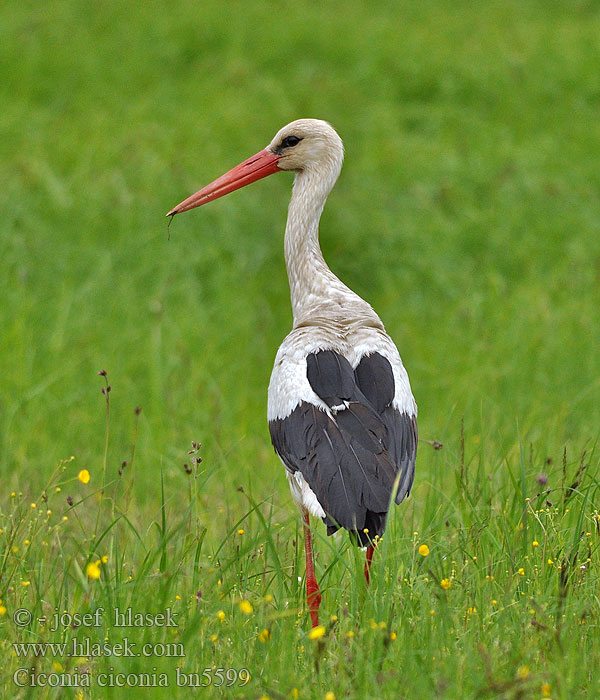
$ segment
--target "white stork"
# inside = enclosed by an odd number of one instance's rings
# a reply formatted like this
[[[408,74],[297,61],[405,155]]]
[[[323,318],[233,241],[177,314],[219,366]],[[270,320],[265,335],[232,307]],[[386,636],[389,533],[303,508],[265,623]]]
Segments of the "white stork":
[[[382,536],[391,499],[399,503],[409,494],[413,482],[417,443],[416,404],[398,351],[372,307],[340,281],[327,266],[320,249],[318,233],[319,220],[327,198],[340,174],[344,153],[341,138],[327,122],[302,118],[283,127],[265,148],[173,208],[166,216],[173,216],[213,200],[279,170],[296,172],[286,227],[284,245],[293,314],[293,327],[277,352],[268,392],[268,420],[273,445],[284,466],[293,497],[304,518],[307,598],[313,626],[317,625],[321,596],[314,570],[309,514],[324,519],[329,536],[341,527],[349,531],[356,543],[366,548],[365,576],[368,584],[371,560],[377,540]]]

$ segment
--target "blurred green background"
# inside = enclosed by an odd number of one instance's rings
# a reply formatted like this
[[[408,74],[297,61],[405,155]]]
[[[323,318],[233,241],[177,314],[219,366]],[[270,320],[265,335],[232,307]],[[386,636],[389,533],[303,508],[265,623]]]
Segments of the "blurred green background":
[[[303,116],[330,120],[346,143],[346,164],[321,221],[321,243],[332,270],[376,308],[399,347],[419,406],[420,436],[445,442],[449,465],[459,450],[460,423],[463,418],[468,449],[484,440],[493,445],[491,464],[497,466],[520,440],[532,443],[540,459],[579,452],[599,435],[600,198],[600,5],[596,2],[310,2],[57,2],[4,4],[0,27],[0,202],[0,474],[5,488],[38,491],[57,462],[75,454],[77,467],[99,474],[104,444],[104,405],[97,371],[106,368],[112,388],[109,470],[128,458],[136,405],[142,406],[137,447],[136,495],[139,505],[158,503],[157,475],[164,469],[171,498],[186,484],[182,466],[191,439],[202,441],[205,468],[213,474],[211,499],[232,502],[239,484],[292,510],[282,469],[271,450],[266,423],[266,390],[275,351],[292,324],[281,243],[292,176],[281,174],[174,220],[168,236],[165,212],[183,198],[264,146],[284,123]],[[434,464],[432,453],[422,445],[415,488],[423,489]]]

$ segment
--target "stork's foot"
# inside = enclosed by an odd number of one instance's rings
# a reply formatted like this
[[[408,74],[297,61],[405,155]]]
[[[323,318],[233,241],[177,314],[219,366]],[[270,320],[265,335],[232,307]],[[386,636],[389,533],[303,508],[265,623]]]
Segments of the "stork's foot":
[[[306,563],[306,583],[307,599],[313,627],[319,626],[318,612],[321,601],[321,595],[315,574],[310,526],[309,514],[307,510],[303,509]]]
[[[367,585],[371,584],[370,583],[370,571],[375,545],[370,545],[366,551],[366,559],[364,569],[364,573]]]
[[[319,623],[318,611],[321,603],[321,593],[316,580],[314,579],[307,579],[306,585],[307,595],[307,600],[313,627],[317,627]]]

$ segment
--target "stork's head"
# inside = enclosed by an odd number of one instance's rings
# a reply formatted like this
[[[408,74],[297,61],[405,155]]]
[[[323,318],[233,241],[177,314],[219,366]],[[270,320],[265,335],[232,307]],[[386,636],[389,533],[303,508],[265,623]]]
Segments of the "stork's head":
[[[331,125],[325,121],[314,119],[301,119],[292,122],[284,127],[279,131],[266,149],[280,157],[276,167],[282,170],[300,171],[326,168],[341,169],[344,153],[342,141]]]
[[[322,173],[324,178],[335,181],[341,168],[344,154],[342,141],[334,129],[325,121],[314,119],[301,119],[292,122],[282,128],[267,147],[220,177],[182,202],[170,211],[166,216],[172,216],[209,202],[266,176],[282,170],[312,173]]]

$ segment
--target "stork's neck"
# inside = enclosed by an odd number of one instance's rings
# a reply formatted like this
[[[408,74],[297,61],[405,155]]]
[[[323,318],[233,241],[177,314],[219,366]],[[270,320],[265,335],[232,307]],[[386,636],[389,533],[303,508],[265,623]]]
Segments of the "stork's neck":
[[[353,292],[330,270],[323,257],[319,242],[319,222],[327,197],[334,185],[339,174],[339,169],[330,172],[316,171],[301,171],[296,174],[292,195],[289,207],[284,244],[285,257],[290,288],[294,326],[313,315],[335,316],[346,304],[363,305],[370,310],[370,306]]]

